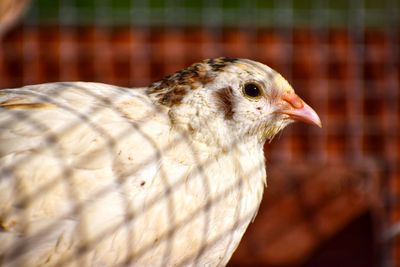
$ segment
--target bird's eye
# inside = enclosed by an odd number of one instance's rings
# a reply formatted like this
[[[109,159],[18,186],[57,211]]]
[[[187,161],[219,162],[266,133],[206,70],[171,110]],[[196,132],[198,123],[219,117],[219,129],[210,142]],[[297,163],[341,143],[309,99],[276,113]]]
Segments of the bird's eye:
[[[245,95],[245,96],[251,99],[256,99],[260,97],[262,93],[259,85],[254,83],[248,83],[243,86],[243,91]]]

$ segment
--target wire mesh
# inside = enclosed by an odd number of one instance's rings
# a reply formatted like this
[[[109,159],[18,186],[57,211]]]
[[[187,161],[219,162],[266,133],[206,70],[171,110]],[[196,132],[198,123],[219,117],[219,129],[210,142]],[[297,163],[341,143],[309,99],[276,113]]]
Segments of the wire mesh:
[[[327,169],[328,175],[340,185],[332,185],[333,196],[325,202],[307,202],[296,212],[316,215],[305,220],[306,227],[318,229],[320,233],[300,255],[303,261],[320,244],[327,240],[347,223],[346,218],[352,218],[367,210],[373,210],[376,217],[376,241],[380,256],[377,261],[380,266],[398,266],[400,262],[399,229],[400,164],[399,125],[399,4],[397,0],[375,1],[317,1],[278,0],[272,1],[143,1],[139,0],[121,1],[98,0],[62,1],[37,0],[32,2],[29,10],[21,23],[3,35],[0,45],[0,88],[7,88],[47,82],[78,80],[100,82],[131,87],[146,86],[150,83],[202,59],[223,56],[251,58],[271,66],[288,79],[298,93],[317,110],[325,127],[321,130],[302,125],[291,126],[271,144],[265,146],[267,165],[271,170],[266,198],[275,191],[292,196],[301,191],[320,192],[323,185],[308,184],[302,177],[329,182],[318,178]],[[344,220],[331,230],[326,230],[327,222],[316,219],[324,209],[347,193],[363,196],[367,204],[351,209],[352,199],[348,199],[335,216]],[[286,162],[302,175],[294,179],[299,185],[295,186],[290,182],[280,184],[273,174],[286,182],[291,171],[278,171]],[[271,265],[279,259],[265,248],[256,258]],[[265,239],[273,243],[286,232],[281,229],[271,228],[279,237],[269,237],[267,229]],[[357,194],[351,191],[365,180],[374,187],[367,186]],[[265,205],[258,216],[281,214],[269,212],[274,208]],[[281,262],[299,264],[299,259],[291,261],[287,255],[280,258]],[[349,182],[339,182],[348,172],[352,174]],[[320,171],[303,171],[304,165]],[[334,176],[336,167],[346,170]],[[300,200],[305,198],[313,193],[301,194]],[[298,239],[289,239],[286,246]],[[369,198],[369,193],[380,196]],[[297,201],[288,202],[297,207]],[[271,220],[268,216],[259,222]]]

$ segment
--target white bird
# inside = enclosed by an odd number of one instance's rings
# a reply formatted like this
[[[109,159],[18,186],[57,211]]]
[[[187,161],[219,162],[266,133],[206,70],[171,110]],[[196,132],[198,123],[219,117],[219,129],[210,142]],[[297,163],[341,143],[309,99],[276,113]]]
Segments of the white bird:
[[[131,89],[96,83],[72,82],[43,84],[0,90],[0,266],[222,266],[226,265],[249,224],[256,215],[266,182],[263,144],[291,122],[298,120],[321,126],[321,122],[315,111],[299,98],[286,80],[272,69],[260,63],[245,59],[219,58],[201,61],[145,88]]]

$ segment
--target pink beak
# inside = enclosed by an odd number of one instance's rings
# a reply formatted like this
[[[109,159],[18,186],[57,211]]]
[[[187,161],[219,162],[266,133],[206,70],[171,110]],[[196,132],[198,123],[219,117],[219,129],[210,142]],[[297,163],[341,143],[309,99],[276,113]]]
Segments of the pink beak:
[[[280,109],[275,112],[288,115],[291,119],[315,125],[322,127],[322,124],[320,119],[316,112],[308,105],[298,96],[294,93],[283,95],[282,100],[286,102]]]

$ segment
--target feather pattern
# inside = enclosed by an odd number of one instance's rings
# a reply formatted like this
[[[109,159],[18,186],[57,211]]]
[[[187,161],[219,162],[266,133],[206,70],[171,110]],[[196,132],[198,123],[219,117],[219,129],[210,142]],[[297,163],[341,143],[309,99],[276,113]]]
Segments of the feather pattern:
[[[0,266],[156,266],[225,266],[258,209],[266,179],[263,151],[263,143],[291,121],[287,116],[274,114],[273,99],[266,98],[257,103],[246,101],[240,88],[248,80],[259,80],[265,92],[284,89],[268,87],[277,84],[270,78],[278,75],[268,67],[248,60],[219,58],[200,62],[147,88],[131,89],[96,83],[73,82],[42,84],[0,91],[0,253]],[[287,90],[292,90],[287,82],[278,78]]]

